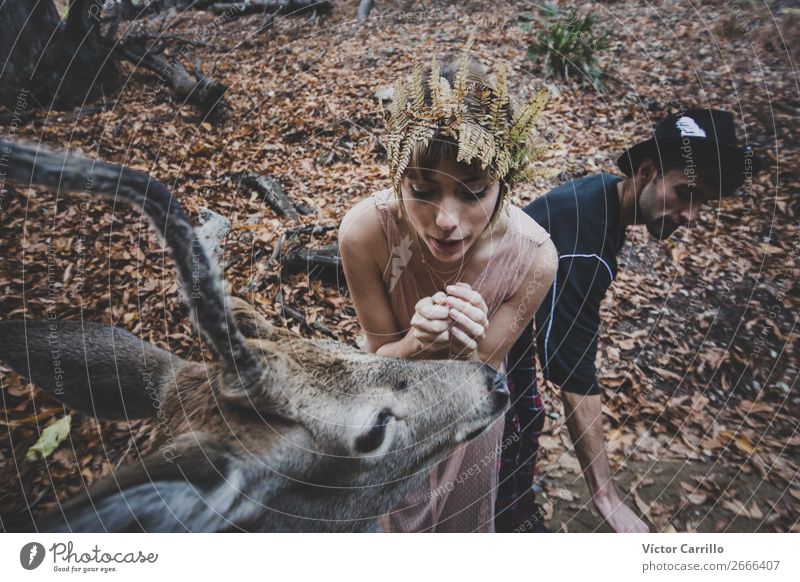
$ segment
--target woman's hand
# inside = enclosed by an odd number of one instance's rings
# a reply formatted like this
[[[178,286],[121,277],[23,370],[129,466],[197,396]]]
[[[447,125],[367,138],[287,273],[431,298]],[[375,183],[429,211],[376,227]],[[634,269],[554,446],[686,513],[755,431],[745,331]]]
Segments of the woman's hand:
[[[481,295],[466,283],[460,282],[447,287],[448,294],[439,292],[430,297],[423,298],[415,305],[415,313],[411,320],[411,334],[418,343],[418,350],[432,354],[444,353],[459,358],[468,358],[476,351],[480,341],[484,339],[488,325],[488,309]]]
[[[456,357],[468,357],[477,349],[480,342],[485,338],[488,325],[488,309],[481,295],[466,283],[460,282],[446,287],[448,294],[445,301],[449,310],[448,314],[453,324],[450,329],[450,351]]]
[[[431,353],[447,352],[450,345],[450,324],[451,320],[446,302],[446,296],[444,292],[439,292],[430,297],[419,300],[415,307],[415,313],[411,320],[411,334],[418,341],[419,350]]]

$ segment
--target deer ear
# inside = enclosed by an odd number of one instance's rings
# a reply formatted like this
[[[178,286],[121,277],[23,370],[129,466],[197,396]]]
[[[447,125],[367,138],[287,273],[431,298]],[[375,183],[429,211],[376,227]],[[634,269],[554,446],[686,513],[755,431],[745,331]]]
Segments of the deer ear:
[[[162,387],[171,376],[172,367],[182,365],[183,360],[140,339],[124,330],[96,323],[52,320],[48,321],[17,320],[0,322],[0,360],[11,368],[77,411],[100,418],[115,419],[141,418],[155,415]]]
[[[171,446],[124,466],[111,477],[104,479],[85,493],[67,501],[48,518],[38,523],[38,530],[47,532],[166,532],[242,530],[250,524],[264,525],[263,507],[247,497],[242,491],[248,488],[242,476],[247,465],[231,446],[203,433],[187,433],[177,438]]]

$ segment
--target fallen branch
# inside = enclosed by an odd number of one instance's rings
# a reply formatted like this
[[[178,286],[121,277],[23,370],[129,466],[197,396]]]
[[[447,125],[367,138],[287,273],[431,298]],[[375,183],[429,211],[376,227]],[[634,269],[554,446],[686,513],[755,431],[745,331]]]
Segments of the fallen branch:
[[[179,44],[197,46],[201,46],[207,48],[211,46],[209,43],[175,34],[169,34],[165,35],[159,34],[148,34],[143,37],[153,41],[157,41],[161,47],[169,42],[174,42]]]
[[[308,225],[285,231],[285,236],[290,239],[296,238],[298,235],[305,234],[317,235],[325,233],[338,228],[338,226],[313,224],[315,225]]]
[[[196,61],[194,71],[190,72],[178,59],[168,60],[159,54],[151,47],[144,47],[145,39],[141,37],[125,37],[113,48],[115,55],[129,61],[137,66],[141,66],[158,74],[161,80],[168,83],[176,98],[199,108],[205,117],[213,116],[229,108],[228,104],[224,97],[224,93],[228,90],[227,86],[203,74]]]
[[[373,0],[361,0],[358,10],[358,20],[362,21],[367,19],[373,5]]]
[[[333,339],[339,339],[329,329],[322,324],[317,322],[309,323],[304,314],[299,311],[288,306],[284,303],[282,293],[280,293],[276,299],[276,303],[284,320],[286,320],[287,316],[301,325],[306,326]]]
[[[281,217],[287,217],[297,222],[298,220],[298,213],[305,215],[311,214],[315,211],[306,205],[301,203],[294,203],[288,198],[278,180],[274,178],[253,173],[242,175],[241,183],[246,186],[252,188],[258,192],[271,208]]]
[[[316,235],[326,233],[339,227],[337,226],[326,226],[316,224],[312,225],[308,225],[285,231],[281,234],[275,246],[270,261],[270,265],[280,260],[284,242],[292,241],[297,239],[300,234],[307,234]]]
[[[251,14],[261,14],[270,13],[284,15],[294,15],[312,11],[327,14],[332,10],[332,4],[326,0],[319,1],[311,0],[247,0],[238,2],[216,2],[210,6],[209,10],[218,15],[227,14],[231,17],[236,17]]]
[[[344,274],[337,244],[333,244],[319,249],[297,248],[291,250],[281,257],[283,275],[291,275],[304,272],[310,277],[316,278],[332,286],[340,286],[345,284]]]

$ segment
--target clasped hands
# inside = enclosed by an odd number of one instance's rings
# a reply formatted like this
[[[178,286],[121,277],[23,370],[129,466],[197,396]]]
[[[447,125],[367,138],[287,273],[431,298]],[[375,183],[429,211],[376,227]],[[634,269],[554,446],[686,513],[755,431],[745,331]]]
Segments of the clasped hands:
[[[446,287],[447,293],[439,291],[432,296],[421,299],[415,306],[415,313],[411,320],[411,332],[419,345],[419,349],[434,353],[448,352],[450,356],[458,358],[469,358],[484,338],[488,327],[488,309],[481,295],[467,283],[459,282]]]

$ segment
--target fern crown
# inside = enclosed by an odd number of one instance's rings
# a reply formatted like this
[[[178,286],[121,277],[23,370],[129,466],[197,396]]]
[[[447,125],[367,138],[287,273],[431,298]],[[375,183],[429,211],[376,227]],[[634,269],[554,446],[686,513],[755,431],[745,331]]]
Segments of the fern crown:
[[[414,147],[419,143],[425,148],[436,135],[451,137],[458,146],[457,162],[472,163],[476,158],[484,170],[490,168],[491,179],[505,182],[508,193],[517,184],[532,177],[535,173],[529,166],[543,155],[543,148],[534,148],[529,143],[532,130],[548,102],[548,92],[543,88],[516,113],[512,114],[508,92],[506,67],[500,64],[495,88],[469,77],[469,55],[473,42],[472,37],[468,42],[452,87],[446,78],[440,76],[437,56],[433,56],[429,74],[426,79],[421,64],[415,60],[409,80],[400,79],[395,82],[393,100],[386,124],[388,161],[393,185],[399,196],[401,179],[409,164]],[[425,103],[425,82],[430,92],[430,104]],[[467,103],[467,96],[472,96],[473,107]]]

